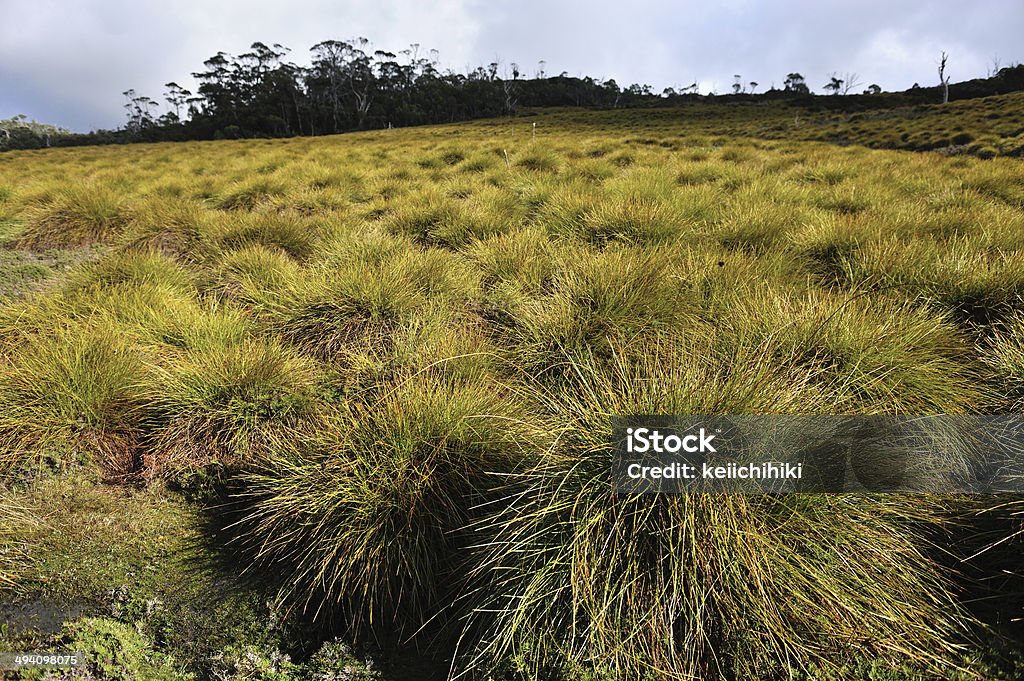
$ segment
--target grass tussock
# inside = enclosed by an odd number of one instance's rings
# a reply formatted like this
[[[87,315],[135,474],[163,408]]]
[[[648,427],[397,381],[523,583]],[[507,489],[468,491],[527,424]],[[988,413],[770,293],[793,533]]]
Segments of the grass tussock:
[[[520,457],[518,440],[524,436],[522,407],[497,386],[458,384],[426,374],[409,376],[379,400],[367,405],[348,405],[320,426],[310,451],[295,451],[287,446],[260,471],[247,478],[241,521],[234,527],[238,548],[253,558],[253,569],[285,575],[282,598],[318,618],[339,620],[354,631],[386,636],[410,636],[446,607],[466,570],[467,525],[482,512],[481,505],[492,499],[500,474],[515,469]]]
[[[1021,308],[1024,301],[1024,263],[1019,252],[993,247],[980,247],[975,241],[964,238],[955,238],[943,243],[925,239],[908,244],[894,240],[880,241],[865,247],[854,262],[852,276],[855,281],[869,282],[877,286],[896,289],[909,297],[918,296],[955,315],[964,322],[979,326],[988,325]]]
[[[525,216],[525,210],[515,196],[490,188],[484,188],[467,196],[453,197],[430,191],[398,208],[388,219],[389,230],[394,234],[408,236],[423,246],[439,246],[449,248],[460,248],[474,239],[485,238],[506,232],[522,224]]]
[[[279,249],[294,258],[301,260],[312,254],[317,242],[317,225],[309,220],[295,213],[284,213],[273,211],[258,211],[244,214],[233,220],[227,221],[214,237],[219,247],[226,251],[237,250],[244,247],[257,245],[273,249]]]
[[[257,304],[269,294],[277,291],[299,278],[300,266],[285,253],[277,249],[270,249],[261,245],[253,245],[228,252],[215,261],[203,286],[204,290],[215,293],[220,298],[239,301],[244,304],[253,305]]]
[[[108,243],[120,235],[131,222],[131,214],[124,199],[116,190],[100,185],[71,185],[57,189],[50,200],[31,206],[27,212],[25,223],[15,243],[21,247],[36,249],[58,247],[86,246],[96,243]]]
[[[968,618],[955,607],[943,574],[930,563],[928,544],[914,540],[915,528],[935,522],[939,509],[917,500],[813,496],[798,499],[667,495],[627,497],[613,494],[607,474],[611,461],[608,415],[642,413],[757,413],[802,411],[823,398],[804,374],[780,367],[762,347],[748,347],[732,359],[744,372],[723,371],[721,360],[702,337],[685,344],[661,344],[639,357],[625,349],[610,366],[586,353],[574,354],[572,387],[536,387],[547,417],[557,424],[557,441],[517,483],[516,502],[487,519],[477,561],[478,590],[470,591],[472,634],[464,639],[465,654],[477,661],[512,660],[515,669],[529,678],[594,676],[616,678],[729,678],[764,675],[814,664],[828,666],[843,658],[853,636],[878,655],[935,672],[940,658],[957,659],[947,640]],[[883,574],[875,569],[878,554],[887,556]]]
[[[186,262],[194,262],[204,258],[209,248],[206,240],[211,221],[201,202],[172,198],[168,199],[153,199],[146,202],[144,210],[135,215],[132,223],[122,236],[122,241],[126,249],[156,251]]]
[[[146,467],[149,474],[181,477],[211,468],[240,466],[251,462],[268,451],[289,428],[294,428],[313,411],[313,376],[309,365],[277,344],[245,341],[237,344],[223,345],[212,343],[206,348],[186,350],[171,366],[154,367],[155,378],[147,395],[147,428],[152,434],[148,443]]]
[[[670,266],[660,258],[661,252],[622,248],[606,250],[589,258],[573,252],[564,255],[545,295],[534,299],[521,296],[512,299],[506,314],[506,327],[502,332],[518,366],[542,374],[551,371],[557,376],[565,372],[564,359],[567,351],[589,348],[605,353],[609,339],[641,338],[649,332],[684,323],[691,311],[686,304],[679,281],[672,276]]]
[[[181,265],[174,259],[158,251],[129,250],[114,252],[84,266],[68,277],[64,288],[65,292],[84,291],[101,291],[106,293],[147,288],[161,288],[182,293],[195,291],[195,276],[193,271]]]
[[[762,252],[770,250],[778,244],[799,224],[801,216],[790,207],[778,204],[767,204],[754,206],[742,206],[730,211],[724,222],[717,231],[716,238],[721,245],[729,249],[736,249],[754,252]]]
[[[251,211],[260,206],[265,205],[286,194],[289,186],[283,181],[273,177],[255,177],[255,178],[239,181],[223,189],[215,198],[215,207],[228,211]]]
[[[114,331],[100,326],[72,326],[47,330],[33,337],[15,352],[0,374],[0,396],[5,408],[0,416],[0,463],[5,471],[10,471],[28,459],[41,461],[45,456],[67,461],[83,456],[91,459],[109,474],[128,474],[135,469],[137,425],[143,404],[141,385],[144,369],[139,353]]]
[[[778,360],[816,371],[823,386],[840,402],[836,405],[841,413],[960,414],[987,403],[990,396],[980,379],[978,363],[971,356],[970,343],[948,319],[937,318],[923,307],[895,299],[866,303],[862,297],[817,293],[804,298],[782,298],[771,294],[753,295],[737,306],[735,318],[730,324],[737,340],[760,339],[771,341]]]
[[[417,316],[426,317],[428,309],[439,311],[441,305],[447,308],[446,317],[453,320],[459,316],[459,309],[466,307],[476,287],[476,278],[462,260],[442,251],[434,250],[423,253],[405,253],[392,259],[378,260],[372,252],[359,254],[358,250],[348,258],[338,251],[332,255],[333,262],[323,263],[315,275],[296,282],[290,287],[265,297],[266,323],[268,328],[305,352],[326,359],[337,358],[343,351],[362,349],[385,353],[392,345],[394,332],[416,323]]]
[[[481,272],[483,284],[489,288],[510,283],[522,288],[526,293],[536,295],[542,293],[549,285],[557,269],[556,249],[543,232],[535,229],[525,229],[475,242],[467,251]]]

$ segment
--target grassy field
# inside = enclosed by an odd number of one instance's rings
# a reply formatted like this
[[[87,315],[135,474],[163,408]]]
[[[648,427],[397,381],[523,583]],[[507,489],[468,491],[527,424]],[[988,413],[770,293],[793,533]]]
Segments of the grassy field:
[[[0,520],[0,648],[74,647],[88,651],[94,678],[308,679],[446,677],[530,679],[795,678],[1017,678],[1021,611],[1016,506],[999,499],[833,495],[776,497],[616,496],[610,488],[609,416],[615,414],[920,414],[1019,413],[1024,404],[1024,173],[1017,153],[1023,96],[1011,95],[929,108],[868,114],[795,114],[781,106],[549,112],[515,119],[318,138],[100,147],[0,154]],[[948,153],[871,149],[926,146]]]

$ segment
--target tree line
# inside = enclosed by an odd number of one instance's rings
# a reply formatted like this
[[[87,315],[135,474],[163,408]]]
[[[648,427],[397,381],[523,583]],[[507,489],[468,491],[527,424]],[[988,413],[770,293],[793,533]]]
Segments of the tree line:
[[[145,139],[182,138],[201,139],[333,134],[348,131],[448,122],[513,114],[521,106],[580,106],[584,107],[629,105],[654,96],[649,86],[634,85],[622,90],[614,80],[601,81],[590,77],[546,76],[541,69],[528,79],[514,62],[502,71],[497,61],[464,74],[439,70],[436,51],[422,52],[416,43],[399,53],[371,49],[369,41],[362,37],[353,41],[327,40],[310,48],[310,66],[304,67],[286,59],[289,49],[277,44],[253,43],[249,51],[234,57],[221,51],[203,63],[204,69],[192,74],[199,85],[194,93],[173,82],[165,85],[166,112],[157,116],[155,101],[132,90],[125,91],[127,116],[125,131]]]
[[[543,61],[529,76],[514,62],[503,68],[497,61],[463,73],[439,70],[436,50],[423,51],[417,43],[397,53],[373,49],[365,37],[349,41],[326,40],[311,47],[308,67],[289,60],[290,50],[278,44],[253,43],[248,51],[236,56],[220,52],[203,62],[203,69],[191,74],[198,84],[195,93],[175,82],[166,83],[162,103],[132,89],[124,91],[126,122],[119,130],[75,134],[50,126],[27,123],[23,117],[0,121],[0,149],[123,142],[321,135],[348,131],[452,122],[514,114],[522,107],[568,106],[606,108],[669,104],[706,99],[787,99],[804,106],[836,107],[836,98],[815,96],[801,73],[787,73],[782,88],[756,93],[758,82],[742,83],[738,74],[729,94],[698,95],[696,83],[681,89],[667,88],[658,93],[648,85],[621,87],[613,80],[545,74]],[[940,89],[915,87],[901,93],[884,93],[874,83],[858,95],[853,89],[860,85],[858,74],[831,75],[823,88],[832,95],[843,95],[843,107],[874,108],[932,101]],[[941,100],[983,96],[1024,88],[1024,66],[1005,67],[986,78],[951,85],[942,73]]]

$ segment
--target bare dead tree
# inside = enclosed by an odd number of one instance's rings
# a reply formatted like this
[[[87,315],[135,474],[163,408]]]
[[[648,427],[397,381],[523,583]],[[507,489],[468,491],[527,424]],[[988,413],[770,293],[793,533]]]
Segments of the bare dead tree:
[[[949,56],[944,50],[941,54],[938,71],[940,78],[940,83],[943,88],[943,104],[948,103],[949,97],[949,77],[945,75],[948,57]]]
[[[863,83],[859,79],[859,74],[855,72],[846,72],[842,80],[843,83],[842,88],[842,94],[847,95],[853,90],[861,85]]]
[[[994,77],[998,75],[1002,67],[1001,62],[1000,56],[996,55],[991,58],[991,66],[988,70],[988,77]]]

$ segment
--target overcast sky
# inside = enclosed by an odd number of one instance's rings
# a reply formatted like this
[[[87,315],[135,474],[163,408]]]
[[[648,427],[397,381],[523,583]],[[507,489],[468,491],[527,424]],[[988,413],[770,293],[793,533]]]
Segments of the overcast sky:
[[[295,62],[308,65],[308,48],[324,39],[370,38],[374,48],[398,52],[412,43],[439,50],[441,67],[460,71],[497,60],[506,66],[513,61],[529,76],[544,59],[547,73],[613,78],[621,85],[649,83],[657,90],[700,82],[701,91],[727,92],[736,73],[746,82],[757,81],[762,89],[781,84],[788,72],[799,71],[819,93],[830,72],[857,72],[864,85],[876,83],[888,90],[937,83],[936,63],[942,49],[950,54],[948,72],[954,81],[985,75],[997,56],[1004,65],[1024,61],[1024,0],[731,0],[620,0],[189,0],[0,0],[0,119],[19,114],[79,131],[120,126],[123,118],[123,91],[129,88],[161,100],[168,80],[195,89],[190,74],[217,51],[240,54],[254,41],[287,45]]]

